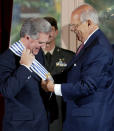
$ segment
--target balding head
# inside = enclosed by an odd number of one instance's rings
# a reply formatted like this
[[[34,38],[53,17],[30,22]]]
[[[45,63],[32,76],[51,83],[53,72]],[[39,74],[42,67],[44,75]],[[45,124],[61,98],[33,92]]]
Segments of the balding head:
[[[82,23],[83,22],[89,20],[91,20],[93,23],[98,25],[99,24],[98,13],[97,12],[91,5],[87,4],[84,4],[75,9],[72,13],[72,18],[74,18],[74,19],[78,17]]]
[[[80,6],[73,11],[71,17],[71,30],[75,33],[78,40],[82,42],[83,42],[88,38],[90,34],[98,28],[98,23],[99,23],[97,11],[91,6],[87,4],[84,4]]]
[[[72,13],[72,15],[79,14],[79,15],[84,12],[88,10],[90,10],[94,8],[92,7],[91,6],[87,4],[84,4],[75,9]]]

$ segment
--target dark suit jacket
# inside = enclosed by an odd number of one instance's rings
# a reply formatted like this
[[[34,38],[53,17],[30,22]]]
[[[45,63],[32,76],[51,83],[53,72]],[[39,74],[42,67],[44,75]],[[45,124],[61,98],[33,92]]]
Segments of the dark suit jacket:
[[[112,44],[112,47],[114,51],[114,44]]]
[[[61,79],[60,81],[60,78],[55,78],[54,76],[61,73],[65,69],[67,65],[74,55],[75,53],[71,51],[55,46],[55,47],[52,57],[51,55],[51,60],[50,64],[47,63],[45,55],[44,56],[45,65],[46,69],[50,72],[54,79],[55,84],[56,83],[60,83]],[[58,119],[58,107],[56,99],[55,94],[52,95],[51,99],[49,99],[50,95],[50,93],[46,93],[46,95],[44,92],[44,98],[43,96],[45,104],[48,111],[49,113],[50,111],[50,120],[51,122],[56,119]],[[59,110],[65,109],[64,108],[65,104],[64,106],[62,103],[63,108]]]
[[[3,124],[3,131],[48,131],[48,123],[46,113],[42,100],[39,89],[40,89],[40,79],[34,72],[30,72],[25,66],[21,65],[19,65],[19,62],[20,58],[14,54],[8,49],[7,51],[0,56],[0,93],[4,96],[5,100],[5,114]],[[36,56],[36,59],[40,61],[41,64],[42,62],[42,56],[39,52],[39,55]]]
[[[78,55],[73,58],[71,64],[70,62],[66,70],[67,74],[67,83],[62,84],[61,88],[62,92],[63,98],[66,101],[67,105],[66,117],[64,125],[64,131],[114,131],[114,127],[112,127],[113,117],[114,111],[113,113],[114,107],[114,94],[113,90],[114,86],[114,60],[111,46],[110,44],[104,35],[99,29],[92,35],[84,46],[84,47]]]

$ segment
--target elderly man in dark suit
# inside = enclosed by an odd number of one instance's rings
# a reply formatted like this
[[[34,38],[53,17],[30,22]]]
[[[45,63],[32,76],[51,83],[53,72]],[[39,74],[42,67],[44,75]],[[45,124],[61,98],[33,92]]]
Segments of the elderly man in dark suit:
[[[57,75],[55,74],[60,74],[64,70],[68,63],[72,58],[75,53],[69,50],[67,50],[57,46],[56,39],[56,38],[58,34],[58,28],[56,19],[52,17],[48,16],[43,18],[48,21],[51,25],[51,32],[49,38],[49,40],[46,45],[46,48],[43,49],[44,53],[44,57],[45,65],[46,69],[50,72],[52,76]],[[50,131],[62,131],[62,122],[64,118],[64,114],[63,110],[65,109],[65,105],[61,97],[62,96],[55,96],[55,94],[52,95],[50,99],[50,93],[48,94],[44,94],[44,103],[46,104],[46,108],[47,110],[50,123],[49,128]],[[55,79],[54,77],[54,82],[57,83],[59,82],[59,79]]]
[[[0,56],[0,93],[4,96],[5,100],[5,113],[3,123],[3,131],[48,131],[48,122],[47,117],[42,98],[40,92],[40,84],[41,78],[35,72],[31,70],[31,66],[33,61],[39,61],[42,65],[43,63],[43,56],[40,49],[41,47],[45,47],[46,43],[47,42],[49,37],[49,33],[51,30],[51,25],[45,20],[41,18],[31,19],[33,18],[25,20],[25,21],[22,26],[20,33],[20,40],[12,45],[11,48],[6,51],[2,54]],[[18,54],[21,54],[21,47],[25,48],[22,53],[22,55],[18,56]]]
[[[113,121],[114,107],[114,95],[113,91],[114,85],[114,59],[112,50],[111,46],[109,42],[101,30],[99,29],[98,24],[99,24],[98,15],[95,9],[89,5],[88,4],[84,4],[79,7],[72,12],[71,19],[71,30],[75,33],[78,40],[82,42],[82,44],[75,55],[72,60],[67,66],[66,70],[65,70],[63,79],[64,79],[66,75],[67,77],[66,83],[58,84],[53,84],[53,83],[49,81],[42,83],[43,85],[44,83],[43,88],[55,93],[57,95],[61,95],[66,102],[67,106],[66,113],[66,118],[64,123],[64,127],[63,131],[113,131],[114,129],[113,124],[112,126]]]

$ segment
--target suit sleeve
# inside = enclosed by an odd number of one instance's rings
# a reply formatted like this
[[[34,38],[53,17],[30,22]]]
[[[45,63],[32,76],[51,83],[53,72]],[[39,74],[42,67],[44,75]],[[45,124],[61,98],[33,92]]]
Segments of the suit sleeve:
[[[83,64],[80,71],[80,80],[75,83],[76,84],[70,83],[65,83],[61,85],[62,94],[65,101],[70,100],[79,99],[79,98],[93,94],[97,89],[104,89],[108,88],[111,84],[112,80],[112,72],[111,74],[112,70],[111,69],[113,61],[112,57],[104,56],[105,55],[101,56],[100,56],[95,59],[91,62],[87,63],[89,64],[85,63]]]
[[[7,54],[4,56],[0,56],[0,93],[5,97],[10,98],[15,97],[18,92],[24,87],[24,85],[27,81],[31,73],[25,66],[21,65],[20,65],[15,71],[13,67],[14,65],[12,64],[12,57],[9,57],[11,58],[10,60],[9,58],[8,56],[7,58]]]

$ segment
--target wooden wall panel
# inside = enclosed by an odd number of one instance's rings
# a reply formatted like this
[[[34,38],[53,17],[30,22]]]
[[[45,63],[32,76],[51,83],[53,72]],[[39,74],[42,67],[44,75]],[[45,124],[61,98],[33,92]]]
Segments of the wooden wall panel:
[[[62,47],[66,49],[69,49],[73,51],[76,51],[77,43],[76,38],[73,32],[70,31],[70,26],[69,28],[71,14],[73,10],[79,6],[80,5],[84,3],[84,0],[62,0],[61,3],[62,7],[61,5],[62,9],[61,7],[61,37]]]

